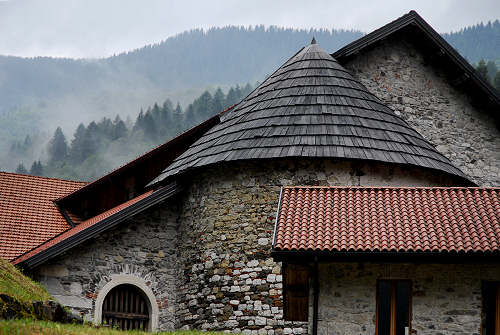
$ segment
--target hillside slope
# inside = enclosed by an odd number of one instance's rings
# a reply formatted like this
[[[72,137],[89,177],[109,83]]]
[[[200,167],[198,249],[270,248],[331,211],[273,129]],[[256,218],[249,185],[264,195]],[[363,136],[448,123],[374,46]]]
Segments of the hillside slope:
[[[47,301],[50,297],[46,290],[40,285],[24,275],[15,267],[4,259],[0,258],[0,295],[2,294],[7,295],[23,303],[30,303],[33,301]]]

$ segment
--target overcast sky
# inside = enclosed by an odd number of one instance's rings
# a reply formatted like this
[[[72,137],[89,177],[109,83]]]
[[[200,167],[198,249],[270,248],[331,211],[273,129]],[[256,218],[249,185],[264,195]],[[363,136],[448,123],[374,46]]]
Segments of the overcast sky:
[[[161,41],[180,32],[194,28],[208,28],[214,26],[239,25],[247,26],[260,24],[299,28],[336,28],[353,29],[369,32],[414,9],[439,32],[456,31],[463,27],[500,18],[500,0],[423,0],[415,1],[399,0],[373,1],[303,0],[248,0],[244,1],[230,0],[79,0],[0,0],[0,54],[24,56],[102,57]]]

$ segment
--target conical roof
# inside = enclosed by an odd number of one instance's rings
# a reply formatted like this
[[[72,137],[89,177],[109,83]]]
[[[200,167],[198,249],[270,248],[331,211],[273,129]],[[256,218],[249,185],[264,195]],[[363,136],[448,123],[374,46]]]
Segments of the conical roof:
[[[467,179],[465,175],[418,133],[375,96],[317,44],[311,44],[300,50],[234,108],[221,116],[221,122],[206,133],[156,178],[153,183],[190,169],[220,162],[288,157],[320,157],[368,160],[417,166],[438,170]]]

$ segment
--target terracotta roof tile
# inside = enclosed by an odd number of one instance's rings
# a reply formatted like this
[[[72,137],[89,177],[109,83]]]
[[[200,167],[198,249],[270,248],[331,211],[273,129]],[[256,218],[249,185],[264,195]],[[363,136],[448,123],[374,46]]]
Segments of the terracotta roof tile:
[[[4,172],[0,172],[0,257],[11,260],[68,229],[70,226],[54,204],[53,200],[70,193],[84,186],[85,182],[72,181]]]
[[[72,228],[66,230],[61,233],[48,241],[44,241],[44,243],[21,255],[17,258],[12,261],[13,264],[18,264],[32,257],[45,250],[50,248],[67,239],[97,224],[105,219],[114,215],[118,213],[124,209],[148,197],[153,194],[153,190],[150,190],[132,199],[117,206],[94,217],[84,221],[78,225]]]
[[[487,252],[500,250],[500,188],[380,188],[348,187],[285,187],[282,192],[274,239],[273,249],[277,251],[298,251],[302,250],[323,251],[360,251],[443,252]]]

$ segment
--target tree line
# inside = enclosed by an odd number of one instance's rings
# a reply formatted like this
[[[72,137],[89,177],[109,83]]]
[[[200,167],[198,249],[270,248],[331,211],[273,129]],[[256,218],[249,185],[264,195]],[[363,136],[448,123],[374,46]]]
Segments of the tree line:
[[[476,63],[482,59],[497,59],[500,54],[500,20],[496,20],[492,22],[482,23],[463,28],[457,32],[443,34],[441,35],[471,63]]]
[[[497,66],[495,62],[491,61],[486,61],[482,58],[478,63],[476,67],[476,71],[484,78],[495,87],[498,91],[500,94],[500,71]]]
[[[29,168],[20,162],[16,169],[17,173],[72,179],[87,180],[95,179],[107,171],[120,165],[155,145],[159,145],[183,131],[211,117],[226,108],[238,102],[251,92],[252,86],[248,84],[243,87],[238,86],[230,88],[226,94],[219,88],[212,94],[207,90],[197,98],[184,110],[178,102],[175,106],[168,98],[162,105],[157,103],[140,112],[133,123],[130,119],[124,121],[118,114],[113,120],[105,117],[98,122],[93,121],[85,126],[82,122],[76,129],[70,142],[61,127],[57,127],[47,146],[48,159],[44,162],[40,159],[35,160]],[[20,157],[33,149],[33,139],[27,135],[23,142],[14,142],[10,149],[13,157]]]

